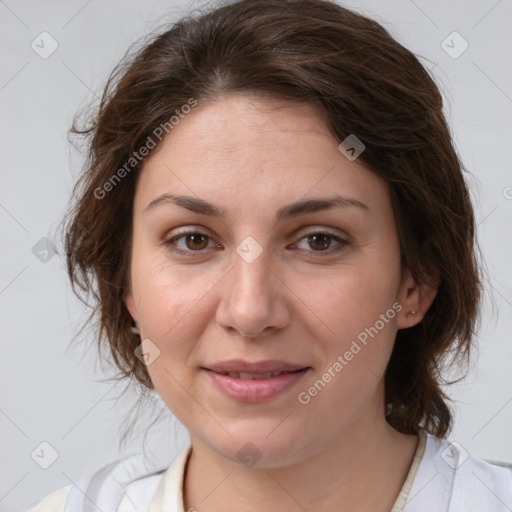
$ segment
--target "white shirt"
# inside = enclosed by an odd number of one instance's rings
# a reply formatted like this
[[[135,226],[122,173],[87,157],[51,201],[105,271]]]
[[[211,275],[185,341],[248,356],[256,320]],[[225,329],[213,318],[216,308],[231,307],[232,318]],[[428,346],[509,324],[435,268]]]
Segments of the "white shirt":
[[[411,468],[391,512],[510,512],[512,508],[512,464],[485,461],[470,455],[457,443],[435,437],[420,429],[420,439]],[[184,512],[182,489],[186,468],[192,445],[184,447],[167,469],[156,470],[152,473],[142,469],[143,455],[137,455],[113,463],[92,474],[85,475],[80,482],[60,489],[48,495],[28,512]]]

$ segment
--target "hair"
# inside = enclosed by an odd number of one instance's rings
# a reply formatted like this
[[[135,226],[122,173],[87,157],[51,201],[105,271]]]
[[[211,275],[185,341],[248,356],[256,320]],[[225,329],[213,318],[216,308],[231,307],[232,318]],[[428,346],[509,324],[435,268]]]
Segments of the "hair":
[[[418,325],[398,331],[385,376],[386,421],[399,432],[413,434],[422,428],[439,437],[446,437],[454,421],[443,386],[442,372],[468,360],[479,314],[481,280],[476,251],[474,214],[461,163],[444,116],[442,96],[432,77],[414,54],[399,43],[379,23],[328,0],[240,0],[193,12],[150,38],[136,51],[128,51],[109,77],[93,116],[80,128],[76,117],[69,132],[87,141],[87,158],[84,169],[72,192],[76,202],[69,207],[64,227],[67,270],[75,294],[90,307],[99,324],[95,338],[101,352],[108,351],[120,373],[117,378],[135,380],[138,388],[154,390],[145,364],[134,354],[142,339],[131,331],[133,321],[122,299],[129,282],[132,234],[132,209],[137,182],[144,160],[135,161],[133,155],[150,140],[158,146],[163,125],[170,132],[169,120],[193,98],[199,105],[237,92],[313,106],[339,142],[353,133],[366,147],[357,160],[385,180],[389,188],[400,242],[402,272],[409,268],[416,282],[438,288],[435,299]]]

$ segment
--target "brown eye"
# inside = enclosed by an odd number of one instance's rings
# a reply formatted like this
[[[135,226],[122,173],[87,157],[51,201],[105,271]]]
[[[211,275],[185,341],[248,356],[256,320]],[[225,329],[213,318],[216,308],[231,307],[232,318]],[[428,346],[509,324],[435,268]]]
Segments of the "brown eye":
[[[323,231],[319,231],[315,232],[312,232],[300,239],[296,246],[309,252],[318,253],[326,253],[325,255],[333,254],[333,253],[341,251],[349,242],[336,235]],[[334,241],[336,245],[332,247]],[[303,247],[299,247],[302,242]],[[306,244],[303,243],[304,240]]]
[[[209,236],[203,233],[196,231],[187,231],[189,232],[184,232],[173,237],[166,241],[165,244],[170,250],[178,254],[188,256],[201,256],[204,251],[208,246],[208,244],[211,240]]]
[[[208,236],[200,233],[194,233],[190,234],[185,234],[185,243],[188,248],[192,250],[200,250],[206,247],[208,243]]]
[[[322,233],[316,233],[308,236],[308,242],[312,248],[320,250],[324,250],[329,248],[332,238],[328,234]]]

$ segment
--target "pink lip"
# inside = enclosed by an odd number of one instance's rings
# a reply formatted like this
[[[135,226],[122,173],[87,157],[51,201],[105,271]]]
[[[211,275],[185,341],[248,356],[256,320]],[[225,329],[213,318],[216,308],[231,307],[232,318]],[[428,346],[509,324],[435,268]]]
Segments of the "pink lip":
[[[308,372],[309,367],[289,373],[265,379],[240,379],[220,374],[208,369],[203,368],[213,381],[216,386],[228,396],[242,403],[256,403],[273,398],[292,386],[301,379],[304,374]],[[248,373],[268,373],[265,371],[251,371]],[[294,371],[292,370],[278,370],[272,371]]]

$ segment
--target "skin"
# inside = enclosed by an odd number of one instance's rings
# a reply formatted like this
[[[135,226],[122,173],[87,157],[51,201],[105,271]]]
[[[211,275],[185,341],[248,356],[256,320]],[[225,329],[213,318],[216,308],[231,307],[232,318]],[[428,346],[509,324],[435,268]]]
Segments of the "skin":
[[[399,241],[387,183],[357,160],[351,162],[338,150],[338,144],[312,106],[236,94],[198,105],[181,121],[146,160],[137,185],[133,213],[133,238],[130,284],[124,300],[144,339],[150,339],[161,353],[147,367],[156,390],[170,410],[188,428],[193,448],[184,483],[184,510],[217,511],[352,511],[356,510],[389,511],[407,475],[418,441],[416,436],[403,435],[386,424],[384,410],[384,374],[398,329],[408,328],[419,322],[432,303],[436,290],[416,284],[408,272],[401,274]],[[256,404],[241,404],[221,393],[199,367],[233,358],[259,361],[272,358],[313,368],[295,386],[269,401]],[[297,394],[309,388],[347,350],[360,332],[373,325],[396,301],[403,307],[308,405],[298,403]],[[365,202],[369,210],[346,205],[275,222],[275,211],[296,200],[330,197],[334,192]],[[199,197],[227,211],[222,220],[167,203],[143,212],[151,201],[165,192]],[[254,467],[245,467],[236,454],[248,441],[256,446],[262,457]],[[263,251],[249,264],[235,250],[250,235]],[[185,229],[207,235],[207,239],[182,237],[173,244],[188,253],[177,256],[165,243]],[[349,241],[343,247],[334,239],[308,243],[308,236],[315,228]]]

